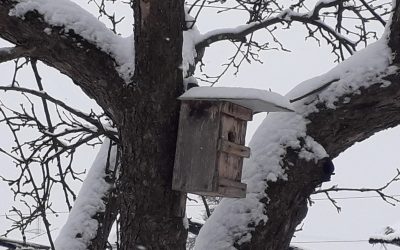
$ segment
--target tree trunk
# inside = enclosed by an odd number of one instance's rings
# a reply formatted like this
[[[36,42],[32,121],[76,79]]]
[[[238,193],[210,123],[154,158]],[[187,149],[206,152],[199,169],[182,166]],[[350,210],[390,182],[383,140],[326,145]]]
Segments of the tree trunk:
[[[183,218],[175,213],[175,207],[185,195],[171,190],[176,140],[178,126],[179,104],[176,99],[182,92],[182,73],[180,69],[182,45],[182,29],[184,21],[183,1],[166,1],[142,0],[134,2],[135,18],[135,38],[136,62],[135,75],[132,83],[126,86],[123,95],[119,97],[120,106],[118,112],[117,119],[122,145],[122,168],[120,178],[117,184],[119,195],[121,222],[121,249],[135,249],[142,246],[148,249],[184,249],[186,240],[187,232],[183,224]]]

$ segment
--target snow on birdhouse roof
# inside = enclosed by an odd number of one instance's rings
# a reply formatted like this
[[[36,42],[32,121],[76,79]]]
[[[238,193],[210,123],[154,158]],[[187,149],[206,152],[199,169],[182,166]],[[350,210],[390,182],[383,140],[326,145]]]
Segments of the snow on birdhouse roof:
[[[292,107],[288,99],[281,95],[274,92],[258,89],[249,88],[231,87],[195,87],[190,89],[178,98],[180,100],[196,100],[219,101],[226,101],[234,103],[250,109],[254,112],[280,112],[278,111],[288,112],[293,111]]]

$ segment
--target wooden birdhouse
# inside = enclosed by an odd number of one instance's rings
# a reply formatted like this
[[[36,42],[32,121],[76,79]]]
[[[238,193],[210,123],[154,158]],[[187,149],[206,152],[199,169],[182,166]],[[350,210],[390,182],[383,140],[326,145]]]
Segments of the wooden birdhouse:
[[[172,188],[183,192],[211,196],[235,197],[240,198],[246,196],[246,184],[241,183],[241,178],[243,159],[250,157],[250,149],[244,145],[246,132],[247,122],[252,120],[253,113],[265,111],[271,112],[278,111],[291,111],[289,102],[283,97],[275,93],[262,90],[242,88],[195,87],[191,89],[177,99],[182,100],[180,115]]]

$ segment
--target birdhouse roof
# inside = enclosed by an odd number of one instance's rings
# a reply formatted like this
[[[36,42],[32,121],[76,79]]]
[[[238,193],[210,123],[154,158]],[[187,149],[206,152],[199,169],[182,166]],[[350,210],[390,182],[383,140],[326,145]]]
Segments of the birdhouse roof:
[[[292,107],[288,99],[281,95],[274,92],[258,89],[251,88],[229,87],[195,87],[190,89],[178,98],[180,100],[196,100],[219,101],[226,101],[234,103],[250,109],[255,113],[260,112],[288,112],[293,111]]]

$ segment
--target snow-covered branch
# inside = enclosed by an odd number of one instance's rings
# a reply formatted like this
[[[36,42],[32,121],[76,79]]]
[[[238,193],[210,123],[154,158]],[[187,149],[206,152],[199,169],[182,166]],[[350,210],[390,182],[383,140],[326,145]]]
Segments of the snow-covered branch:
[[[134,58],[133,51],[133,42],[131,38],[122,38],[111,31],[95,17],[75,4],[67,0],[57,1],[42,0],[38,1],[20,1],[3,0],[0,6],[0,37],[19,47],[36,49],[30,52],[30,56],[42,61],[48,65],[57,69],[68,76],[78,85],[106,111],[109,116],[114,115],[113,110],[118,111],[111,103],[111,99],[118,95],[118,91],[126,84],[126,80],[133,74],[132,62]]]
[[[357,142],[367,138],[376,132],[400,124],[400,116],[396,110],[400,107],[400,103],[392,101],[400,95],[399,79],[400,75],[397,66],[392,66],[392,52],[397,51],[399,47],[388,47],[388,34],[386,33],[379,41],[354,55],[327,73],[301,83],[285,96],[291,99],[297,99],[295,106],[296,113],[268,115],[251,140],[252,156],[244,164],[242,181],[247,184],[247,195],[245,199],[224,199],[203,227],[197,239],[196,249],[244,249],[261,247],[271,249],[286,249],[289,245],[290,239],[285,238],[289,231],[294,233],[296,227],[306,214],[308,197],[325,178],[323,167],[327,156],[333,158]],[[284,222],[276,220],[276,217],[287,218]],[[283,222],[286,226],[280,228]],[[232,218],[227,222],[226,217]]]
[[[103,243],[103,248],[107,241],[107,237],[112,224],[118,214],[115,209],[110,208],[116,206],[113,193],[115,175],[118,167],[117,150],[117,146],[112,144],[111,140],[106,140],[103,144],[85,180],[73,207],[69,215],[67,220],[55,242],[56,250],[84,250],[89,249],[93,239],[97,237],[106,237],[94,244],[99,244]],[[106,214],[112,218],[104,221]]]
[[[392,226],[388,226],[386,227],[377,234],[370,237],[369,242],[371,244],[389,244],[393,245],[398,246],[400,247],[400,229],[399,224]]]
[[[260,21],[255,21],[251,23],[234,28],[214,30],[203,35],[196,45],[197,51],[209,46],[213,43],[224,40],[239,41],[246,41],[246,36],[260,30],[279,23],[289,23],[296,21],[305,24],[310,24],[325,31],[347,47],[345,48],[352,54],[355,48],[355,43],[341,34],[324,22],[320,21],[319,14],[322,9],[336,6],[342,2],[341,0],[337,0],[333,1],[318,1],[313,10],[307,13],[299,13],[289,9],[284,10],[279,14],[274,17],[270,17]]]

